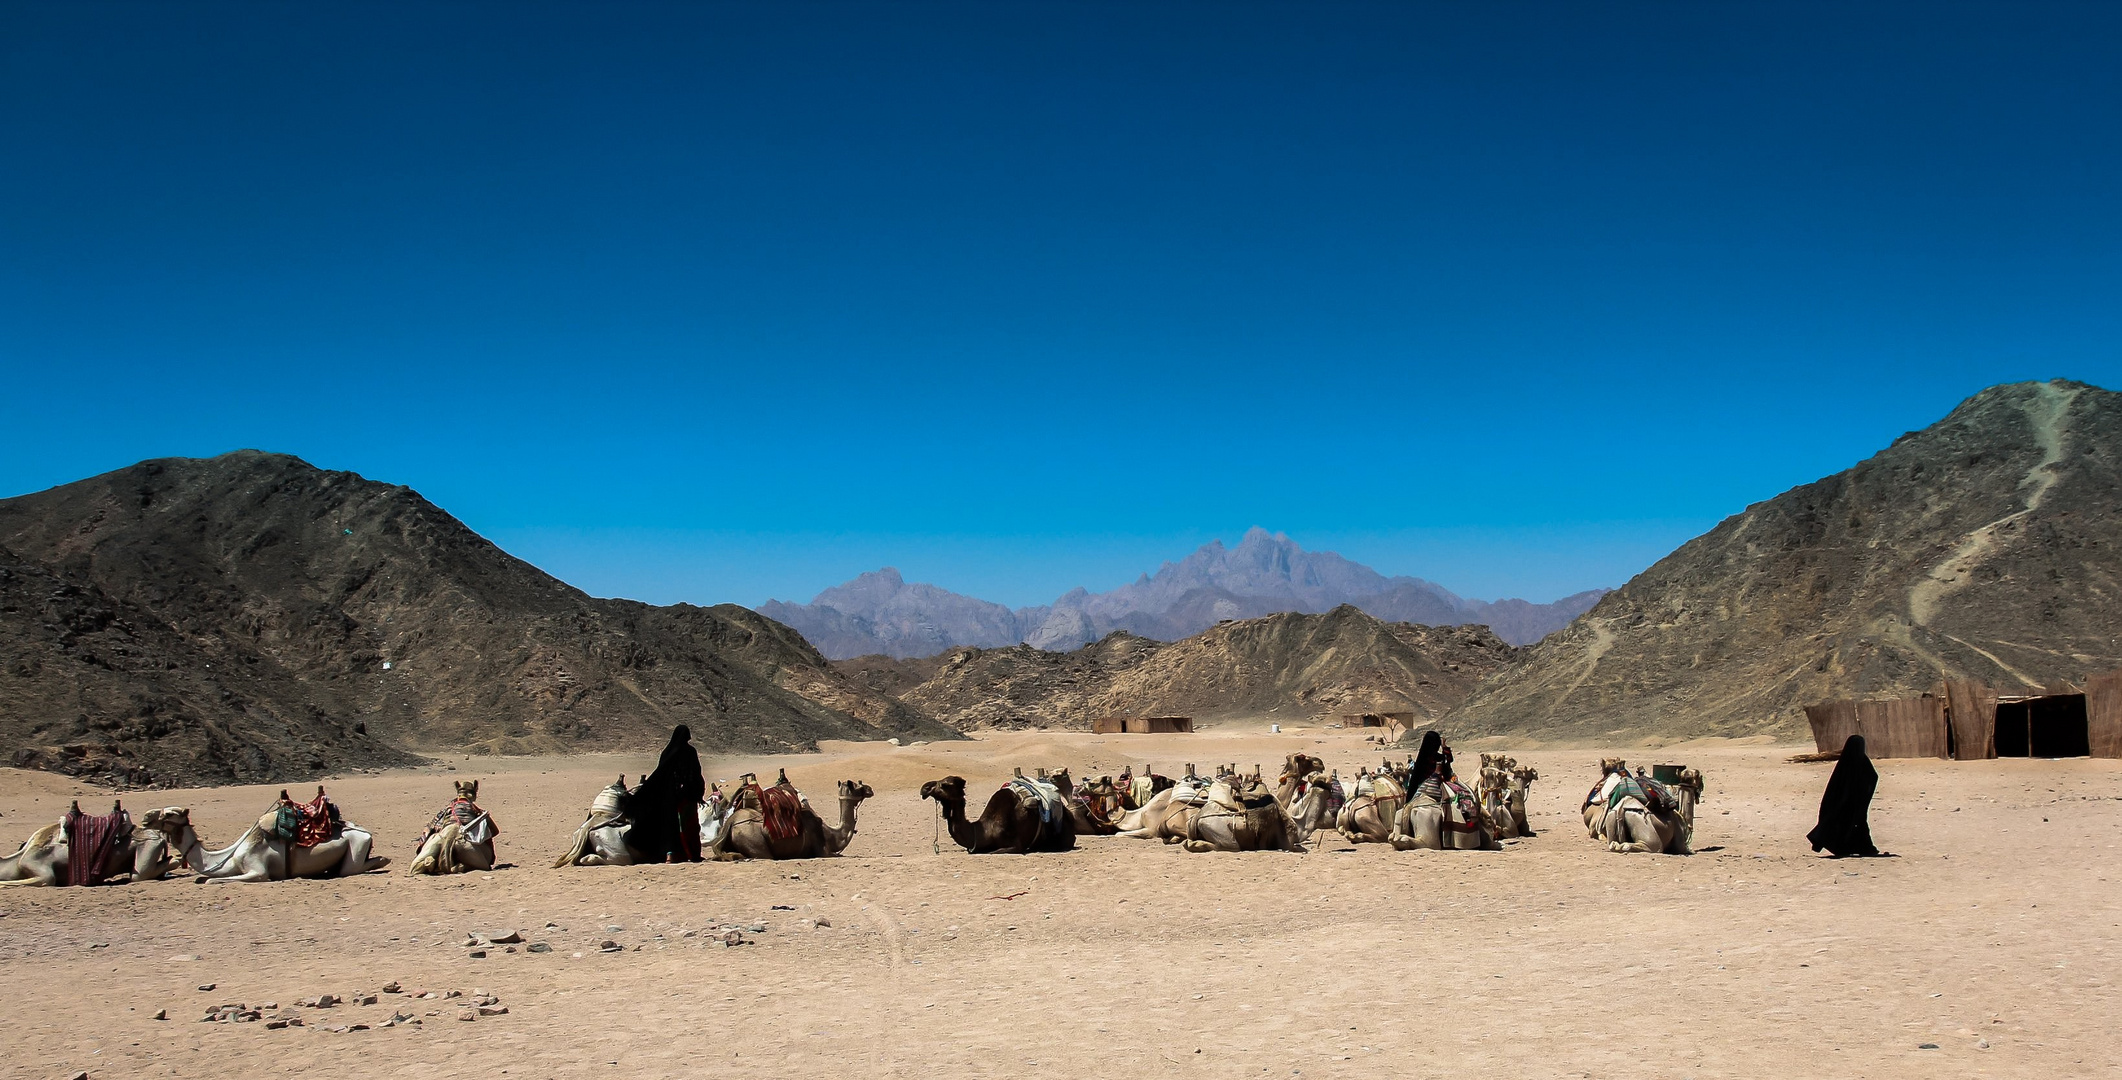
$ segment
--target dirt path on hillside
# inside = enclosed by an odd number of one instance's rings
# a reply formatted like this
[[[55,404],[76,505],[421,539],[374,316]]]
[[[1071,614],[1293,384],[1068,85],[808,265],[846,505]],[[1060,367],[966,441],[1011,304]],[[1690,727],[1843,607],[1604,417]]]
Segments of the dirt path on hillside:
[[[1610,855],[1586,839],[1573,811],[1595,776],[1599,749],[1521,751],[1544,775],[1532,794],[1537,837],[1496,853],[1403,852],[1331,842],[1313,854],[1196,855],[1154,843],[1090,837],[1076,854],[1028,857],[933,854],[935,814],[915,788],[949,771],[990,789],[1013,767],[1279,763],[1292,750],[1318,753],[1345,772],[1378,756],[1349,731],[1248,734],[1229,729],[1188,736],[1011,735],[910,748],[831,744],[823,755],[707,762],[710,778],[783,766],[828,814],[833,780],[858,777],[876,788],[848,857],[802,863],[548,869],[598,788],[651,758],[489,759],[329,782],[334,797],[397,861],[390,872],[352,880],[224,887],[176,881],[94,890],[0,890],[0,1076],[362,1077],[798,1076],[1156,1075],[1176,1067],[1222,1076],[2087,1076],[2122,1071],[2122,1045],[2110,1036],[2122,939],[2122,762],[1882,762],[1873,834],[1900,859],[1829,862],[1802,844],[1829,766],[1784,764],[1791,747],[1694,744],[1631,756],[1700,766],[1709,783],[1693,858]],[[409,839],[463,776],[478,776],[511,869],[444,880],[407,877]],[[372,992],[393,980],[406,989],[490,991],[509,1012],[463,1023],[447,997],[303,1011],[307,1027],[199,1023],[207,1006]],[[0,836],[10,848],[81,792],[87,809],[107,809],[109,795],[47,775],[0,769]],[[278,789],[234,788],[130,795],[128,808],[186,804],[209,842],[226,842]],[[467,956],[466,933],[516,929],[552,950]],[[701,929],[758,922],[753,944],[726,948]],[[423,1023],[377,1027],[400,1010]]]

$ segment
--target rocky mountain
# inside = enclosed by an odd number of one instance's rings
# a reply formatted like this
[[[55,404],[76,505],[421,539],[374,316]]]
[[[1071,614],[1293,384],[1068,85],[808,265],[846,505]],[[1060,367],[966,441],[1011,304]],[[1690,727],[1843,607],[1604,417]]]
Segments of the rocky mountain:
[[[292,779],[350,766],[396,764],[423,750],[514,752],[647,748],[684,722],[705,749],[783,750],[822,739],[949,734],[916,710],[845,678],[796,632],[742,607],[663,607],[590,597],[502,551],[409,489],[315,468],[291,456],[244,451],[214,459],[160,459],[0,504],[0,761],[134,782]]]
[[[1932,689],[1942,678],[1979,677],[2009,692],[2067,683],[2122,664],[2122,535],[2122,394],[2061,380],[1993,387],[1850,469],[1754,505],[1686,544],[1606,598],[1566,630],[1541,642],[1473,693],[1452,719],[1461,729],[1572,734],[1804,734],[1801,705],[1833,697],[1912,694]]]
[[[1273,718],[1296,722],[1348,712],[1414,710],[1426,716],[1442,715],[1489,673],[1501,668],[1516,651],[1482,626],[1444,627],[1386,623],[1346,604],[1324,614],[1286,613],[1225,623],[1183,640],[1166,643],[1118,631],[1070,652],[1049,652],[1023,644],[996,649],[959,648],[935,658],[907,661],[872,656],[836,663],[837,668],[874,690],[897,693],[902,700],[962,730],[1033,727],[1084,730],[1095,716],[1181,714],[1205,718]]]
[[[1446,625],[1487,624],[1507,643],[1526,644],[1552,633],[1592,606],[1605,590],[1591,590],[1542,605],[1514,599],[1491,602],[1460,598],[1437,584],[1413,577],[1388,577],[1332,552],[1308,552],[1285,536],[1254,527],[1231,549],[1214,540],[1181,560],[1108,593],[1074,589],[1050,605],[1013,610],[926,584],[908,584],[893,568],[865,574],[802,605],[772,600],[758,610],[800,631],[828,657],[842,659],[874,654],[903,658],[935,655],[954,646],[996,647],[1021,641],[1043,650],[1070,650],[1118,632],[1164,641],[1185,639],[1226,620],[1255,618],[1279,612],[1322,613],[1350,603],[1386,621]]]
[[[769,600],[758,612],[798,630],[827,657],[844,658],[868,654],[902,657],[933,656],[959,644],[991,648],[1022,641],[1028,628],[1043,623],[1047,609],[1034,607],[1018,610],[945,590],[934,585],[905,582],[898,569],[886,567],[820,593],[809,605]]]

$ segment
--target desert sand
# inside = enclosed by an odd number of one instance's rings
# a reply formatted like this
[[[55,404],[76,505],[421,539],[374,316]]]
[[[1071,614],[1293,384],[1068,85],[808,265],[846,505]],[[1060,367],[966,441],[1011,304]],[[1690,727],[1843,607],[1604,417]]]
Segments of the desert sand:
[[[1605,747],[1513,750],[1541,771],[1530,811],[1539,835],[1494,853],[1402,852],[1328,837],[1310,853],[1196,854],[1156,843],[1093,836],[1070,855],[968,856],[937,836],[935,807],[914,795],[921,781],[958,772],[981,793],[1017,767],[1266,763],[1304,749],[1346,772],[1379,754],[1346,730],[1265,733],[1253,724],[1183,736],[1011,734],[946,745],[829,744],[821,755],[707,761],[710,779],[782,766],[829,816],[834,779],[861,778],[876,788],[847,857],[804,862],[550,869],[598,788],[653,757],[471,759],[326,782],[348,817],[376,831],[390,870],[350,880],[221,886],[179,879],[117,888],[0,890],[0,1076],[400,1077],[810,1076],[1163,1075],[1183,1068],[1221,1076],[2092,1076],[2122,1071],[2122,1042],[2114,1033],[2122,935],[2122,761],[1883,761],[1872,828],[1893,859],[1835,861],[1813,856],[1802,842],[1830,766],[1786,764],[1795,747],[1701,742],[1617,753],[1701,767],[1708,780],[1692,858],[1610,854],[1587,838],[1575,812]],[[410,840],[460,777],[479,777],[508,868],[447,879],[409,877]],[[303,1010],[306,1027],[199,1022],[209,1006],[372,992],[393,981],[408,989],[492,993],[509,1012],[459,1022],[460,999],[406,999]],[[49,774],[0,769],[0,836],[10,849],[76,797],[100,813],[112,796]],[[277,786],[130,793],[128,809],[184,804],[209,843],[224,843],[267,806]],[[467,955],[466,935],[506,929],[552,949]],[[703,929],[766,923],[735,948]],[[401,1011],[422,1023],[376,1027]]]

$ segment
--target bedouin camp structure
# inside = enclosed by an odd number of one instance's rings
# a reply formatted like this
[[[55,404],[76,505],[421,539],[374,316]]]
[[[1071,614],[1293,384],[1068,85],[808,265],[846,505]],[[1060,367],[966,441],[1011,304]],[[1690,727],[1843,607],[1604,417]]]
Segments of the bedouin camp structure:
[[[1937,693],[1886,701],[1831,700],[1804,708],[1820,752],[1839,751],[1849,735],[1863,735],[1870,757],[1931,757],[1964,760],[2010,757],[2052,758],[2082,756],[2122,758],[2122,669],[2087,678],[2083,687],[2064,685],[2029,694],[2001,694],[1977,679],[1949,681]]]
[[[1111,717],[1097,718],[1092,721],[1092,733],[1097,734],[1140,733],[1188,733],[1194,730],[1192,718],[1183,716],[1159,716],[1155,717]]]
[[[1371,727],[1400,728],[1412,726],[1415,715],[1412,711],[1399,711],[1397,712],[1381,712],[1341,714],[1340,720],[1344,727],[1353,728]]]

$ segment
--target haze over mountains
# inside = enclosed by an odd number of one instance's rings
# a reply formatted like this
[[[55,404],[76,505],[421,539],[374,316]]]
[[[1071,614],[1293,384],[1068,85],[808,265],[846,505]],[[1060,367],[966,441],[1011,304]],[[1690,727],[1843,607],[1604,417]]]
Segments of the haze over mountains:
[[[1347,603],[1385,621],[1440,625],[1486,624],[1505,642],[1519,646],[1541,639],[1592,606],[1607,590],[1591,590],[1542,605],[1514,599],[1493,602],[1463,599],[1437,584],[1409,576],[1388,577],[1332,552],[1308,552],[1286,536],[1254,527],[1232,548],[1218,540],[1129,584],[1102,594],[1076,588],[1048,605],[1012,609],[930,585],[906,583],[896,569],[884,568],[822,592],[807,605],[771,600],[758,611],[799,631],[827,657],[837,660],[872,654],[908,658],[931,656],[956,646],[991,648],[1021,643],[1049,651],[1070,651],[1117,631],[1160,641],[1175,641],[1196,635],[1226,620],[1255,618],[1280,612],[1325,613]]]
[[[1847,470],[1747,508],[1653,565],[1562,632],[1536,645],[1479,688],[1451,719],[1461,731],[1566,733],[1584,738],[1623,733],[1799,735],[1807,730],[1800,706],[1833,697],[1900,696],[1930,691],[1944,678],[1978,677],[2008,693],[2069,684],[2122,663],[2122,393],[2058,379],[1993,387],[1966,400],[1942,420]]]

